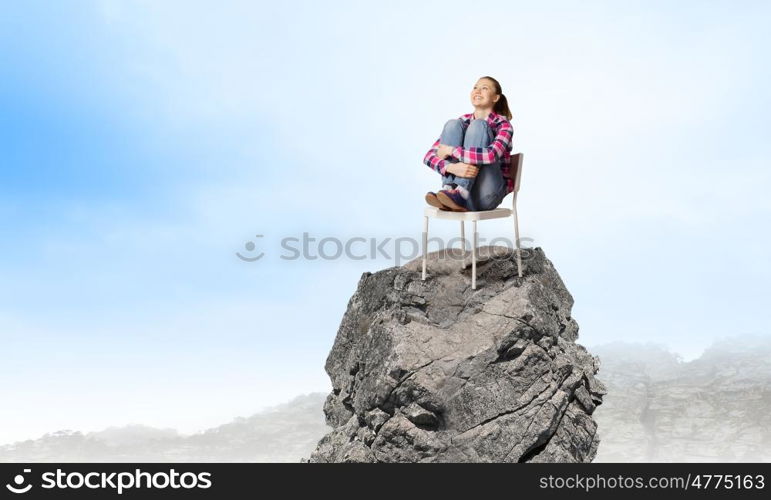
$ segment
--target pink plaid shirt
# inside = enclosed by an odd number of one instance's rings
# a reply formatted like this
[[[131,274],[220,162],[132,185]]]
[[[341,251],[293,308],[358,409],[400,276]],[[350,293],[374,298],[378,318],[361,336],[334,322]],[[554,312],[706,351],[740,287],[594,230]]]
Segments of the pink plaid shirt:
[[[487,122],[495,134],[493,142],[487,148],[471,148],[455,147],[451,156],[461,162],[476,165],[482,165],[494,163],[500,161],[502,172],[507,183],[507,193],[511,193],[514,187],[513,182],[510,178],[511,158],[513,127],[506,117],[491,111],[487,118]],[[449,162],[445,159],[440,159],[436,153],[441,140],[437,139],[425,156],[422,163],[445,176],[445,167]],[[461,116],[460,118],[467,126],[474,117],[472,112]]]

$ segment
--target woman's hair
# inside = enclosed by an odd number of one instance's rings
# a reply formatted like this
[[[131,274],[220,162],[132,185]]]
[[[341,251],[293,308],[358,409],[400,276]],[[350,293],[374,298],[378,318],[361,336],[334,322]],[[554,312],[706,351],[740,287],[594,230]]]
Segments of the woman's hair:
[[[496,94],[500,94],[500,97],[494,105],[493,111],[498,114],[505,116],[508,120],[512,120],[512,114],[509,108],[506,96],[503,93],[499,82],[494,78],[490,76],[484,76],[479,79],[485,78],[493,82],[495,86]]]

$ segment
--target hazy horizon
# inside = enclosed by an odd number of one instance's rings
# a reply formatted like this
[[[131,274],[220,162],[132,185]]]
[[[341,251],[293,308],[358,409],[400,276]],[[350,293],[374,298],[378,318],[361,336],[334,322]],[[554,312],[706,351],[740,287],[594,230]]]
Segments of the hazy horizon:
[[[518,206],[521,233],[528,246],[542,247],[575,299],[573,312],[585,346],[622,339],[661,343],[690,360],[724,335],[771,335],[765,327],[771,252],[769,183],[771,80],[767,62],[769,2],[651,4],[494,2],[485,5],[496,20],[495,36],[465,37],[448,57],[444,26],[468,26],[467,2],[362,4],[353,1],[288,3],[88,0],[64,3],[32,0],[0,4],[0,276],[0,344],[8,355],[0,367],[0,417],[0,443],[60,429],[99,429],[125,421],[194,432],[281,402],[296,394],[329,390],[324,361],[361,274],[395,265],[392,257],[282,260],[281,239],[304,235],[341,240],[420,237],[425,191],[441,187],[439,177],[421,162],[447,120],[472,111],[468,93],[479,76],[492,75],[500,81],[513,113],[514,148],[525,156]],[[480,223],[482,238],[513,235],[510,220]],[[432,236],[457,237],[458,226],[435,221]],[[240,261],[235,252],[266,255],[256,262]]]
[[[714,353],[725,348],[729,353],[739,351],[753,352],[753,348],[745,348],[745,343],[753,343],[757,346],[771,347],[771,339],[760,336],[734,336],[716,341],[705,349],[699,357],[691,359],[686,359],[678,353],[667,350],[665,345],[649,342],[644,343],[621,341],[616,341],[595,346],[584,346],[590,353],[600,356],[602,362],[604,358],[601,353],[617,351],[626,352],[634,352],[641,356],[664,353],[683,366],[703,358],[705,353]],[[202,434],[215,428],[215,426],[191,430],[186,432],[174,427],[159,428],[142,422],[114,423],[104,428],[80,429],[57,429],[41,434],[7,442],[0,442],[0,446],[6,446],[20,442],[38,439],[61,432],[78,432],[85,435],[105,433],[113,430],[136,429],[150,431],[163,431],[183,438]],[[299,393],[291,396],[280,403],[257,408],[247,415],[235,415],[216,424],[219,426],[240,421],[260,414],[264,414],[279,410],[292,404],[292,402],[316,395],[326,396],[331,389],[331,384],[326,391]],[[602,363],[597,378],[603,379]]]
[[[593,351],[603,359],[599,375],[608,391],[593,415],[601,442],[594,462],[771,462],[771,392],[771,340],[764,338],[737,338],[715,344],[698,360],[683,363],[677,355],[653,344],[617,342],[594,347]],[[46,461],[87,462],[295,462],[308,457],[322,437],[333,429],[326,425],[322,409],[328,393],[318,393],[299,395],[281,404],[246,417],[240,417],[193,435],[183,435],[172,429],[157,429],[140,425],[117,427],[86,433],[69,431],[49,433],[37,439],[0,446],[0,460],[14,462]]]

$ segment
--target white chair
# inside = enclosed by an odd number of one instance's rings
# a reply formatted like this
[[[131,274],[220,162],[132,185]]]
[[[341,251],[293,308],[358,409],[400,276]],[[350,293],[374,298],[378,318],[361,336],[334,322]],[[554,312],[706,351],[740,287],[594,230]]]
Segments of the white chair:
[[[422,262],[422,279],[425,280],[426,276],[428,232],[428,223],[430,218],[460,221],[461,231],[461,240],[465,254],[465,221],[473,221],[473,239],[471,247],[472,255],[472,289],[476,289],[476,260],[478,235],[477,230],[477,221],[482,220],[502,218],[513,216],[515,237],[518,276],[522,278],[521,259],[521,252],[519,234],[517,208],[517,196],[520,186],[523,158],[523,154],[519,153],[511,156],[510,176],[513,181],[513,192],[512,209],[501,208],[485,211],[473,211],[461,212],[447,211],[434,207],[425,208],[424,216],[422,248],[423,255]]]

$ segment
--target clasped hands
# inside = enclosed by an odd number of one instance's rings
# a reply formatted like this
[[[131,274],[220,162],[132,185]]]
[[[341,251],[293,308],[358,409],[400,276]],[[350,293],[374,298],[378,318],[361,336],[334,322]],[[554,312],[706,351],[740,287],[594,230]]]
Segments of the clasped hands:
[[[456,163],[449,163],[445,165],[445,172],[451,173],[457,176],[467,178],[474,178],[478,173],[478,167],[474,165],[460,162]],[[455,147],[443,144],[440,144],[436,152],[437,156],[441,159],[451,156]]]

